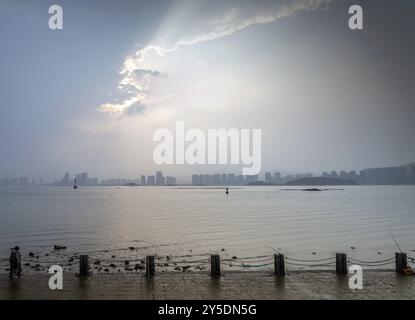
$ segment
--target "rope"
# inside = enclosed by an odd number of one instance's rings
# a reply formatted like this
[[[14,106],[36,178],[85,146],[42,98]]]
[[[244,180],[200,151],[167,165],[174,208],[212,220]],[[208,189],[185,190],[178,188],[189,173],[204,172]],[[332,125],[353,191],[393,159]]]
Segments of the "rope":
[[[187,263],[196,263],[207,262],[211,260],[209,259],[193,260],[184,260],[180,261],[176,260],[160,259],[156,259],[159,261],[173,263],[171,264],[178,263],[182,263],[180,264]]]
[[[237,264],[228,263],[224,262],[226,263],[222,263],[231,267],[250,268],[265,267],[273,264],[274,263],[270,263],[258,265],[254,265],[240,264],[239,265]]]
[[[348,258],[348,260],[353,261],[357,263],[368,264],[374,264],[386,262],[391,262],[395,259],[393,256],[392,258],[383,260],[369,261],[359,260],[351,258]]]
[[[386,262],[374,264],[359,263],[359,265],[363,266],[374,267],[388,265],[393,264],[393,261],[389,261],[391,262]],[[349,263],[353,263],[352,261],[348,260]]]
[[[286,262],[287,265],[301,266],[304,267],[315,267],[326,266],[330,266],[335,265],[335,262],[326,263],[320,264],[315,264],[311,265],[295,263]]]
[[[271,257],[264,259],[259,259],[253,260],[253,258],[246,258],[230,259],[224,259],[221,261],[227,261],[244,262],[250,262],[248,263],[257,262],[262,262],[271,261],[274,259]]]
[[[318,262],[329,261],[337,258],[333,257],[322,259],[317,259],[307,260],[301,259],[297,259],[286,257],[285,258],[286,260],[300,262]]]

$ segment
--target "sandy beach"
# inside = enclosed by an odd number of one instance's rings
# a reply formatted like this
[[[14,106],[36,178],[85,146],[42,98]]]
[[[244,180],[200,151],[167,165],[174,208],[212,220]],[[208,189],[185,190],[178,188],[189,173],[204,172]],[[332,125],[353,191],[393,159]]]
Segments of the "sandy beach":
[[[36,299],[58,300],[67,299],[136,299],[140,300],[207,299],[219,300],[224,299],[263,299],[268,300],[283,299],[415,299],[415,277],[401,276],[392,271],[379,271],[365,271],[363,277],[363,290],[352,290],[348,288],[348,276],[340,276],[330,271],[310,271],[292,272],[284,278],[280,278],[268,272],[226,272],[218,278],[213,278],[207,273],[202,272],[176,273],[170,272],[158,273],[152,280],[147,280],[142,273],[98,274],[81,278],[72,273],[65,273],[63,279],[63,290],[51,290],[48,286],[49,274],[37,274],[25,275],[20,279],[11,281],[4,274],[0,278],[0,299]]]

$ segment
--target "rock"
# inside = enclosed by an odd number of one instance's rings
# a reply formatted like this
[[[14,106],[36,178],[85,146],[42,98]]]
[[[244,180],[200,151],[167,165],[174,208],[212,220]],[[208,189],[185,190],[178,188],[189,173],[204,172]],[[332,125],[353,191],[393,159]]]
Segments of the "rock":
[[[164,263],[164,265],[162,266],[168,267],[170,265],[168,263]]]
[[[233,260],[237,259],[237,256],[233,256],[232,259],[235,259]]]
[[[352,246],[350,248],[353,250],[356,248]]]
[[[378,256],[379,255],[383,254],[381,252],[377,252]]]
[[[116,258],[115,254],[114,256],[113,254],[111,258],[113,259]]]
[[[127,260],[125,260],[124,263],[125,265],[129,265],[129,261]]]
[[[226,250],[224,249],[223,247],[221,250],[222,252]]]
[[[30,266],[30,263],[25,263],[24,266]]]
[[[129,250],[135,250],[135,247],[131,246],[130,248],[129,246]]]
[[[166,259],[169,260],[171,259],[170,256],[166,256]]]
[[[140,270],[144,270],[144,267],[139,264],[137,264],[134,266],[134,270],[136,271]]]
[[[35,255],[33,252],[29,252],[29,257],[34,257]]]
[[[114,264],[110,264],[110,268],[111,267],[115,269],[116,267],[116,265]]]
[[[110,271],[107,267],[106,269],[105,267],[104,272],[109,272]]]
[[[62,250],[66,249],[66,246],[56,245],[54,245],[54,250]]]
[[[312,252],[313,255],[316,255],[316,252]]]
[[[94,265],[98,265],[102,262],[98,260],[97,260],[93,262]]]

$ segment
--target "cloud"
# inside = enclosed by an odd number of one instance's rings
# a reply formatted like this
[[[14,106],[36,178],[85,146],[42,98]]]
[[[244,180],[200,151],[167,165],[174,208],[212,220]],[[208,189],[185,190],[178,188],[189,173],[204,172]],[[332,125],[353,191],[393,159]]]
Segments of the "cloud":
[[[143,103],[144,99],[144,96],[134,96],[129,99],[125,100],[121,103],[108,103],[100,105],[97,109],[100,112],[107,113],[113,116],[117,117],[123,115],[130,115],[142,113],[144,111],[145,107]]]
[[[190,16],[193,12],[198,15],[208,12],[205,16],[194,18],[192,22],[188,22],[182,33],[198,29],[198,33],[180,37],[172,46],[166,47],[156,44],[149,45],[126,57],[122,66],[120,73],[119,89],[130,94],[131,98],[125,100],[120,104],[107,103],[100,106],[98,110],[112,115],[137,114],[131,110],[137,110],[137,104],[143,107],[149,104],[148,96],[152,91],[152,86],[160,79],[166,76],[160,69],[166,56],[183,48],[230,36],[253,25],[271,23],[281,18],[290,16],[300,11],[323,9],[333,0],[298,0],[264,1],[239,1],[224,1],[218,6],[210,5],[207,9],[205,1],[195,1],[192,6],[193,11],[189,15],[187,5],[182,2],[184,12]],[[174,21],[182,24],[183,17],[179,18]],[[162,101],[162,96],[157,98]]]

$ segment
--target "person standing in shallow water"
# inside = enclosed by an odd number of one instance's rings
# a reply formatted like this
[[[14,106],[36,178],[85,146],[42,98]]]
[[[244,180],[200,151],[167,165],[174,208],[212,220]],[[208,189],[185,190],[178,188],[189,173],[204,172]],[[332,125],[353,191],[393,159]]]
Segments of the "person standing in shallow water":
[[[19,249],[21,249],[17,246],[13,248],[9,258],[10,268],[10,278],[13,279],[20,277],[22,269],[21,268],[21,255]]]

